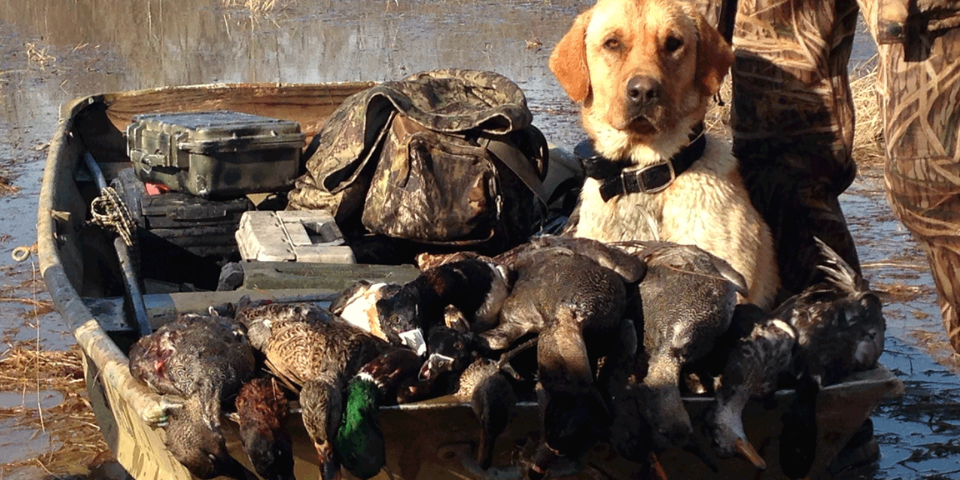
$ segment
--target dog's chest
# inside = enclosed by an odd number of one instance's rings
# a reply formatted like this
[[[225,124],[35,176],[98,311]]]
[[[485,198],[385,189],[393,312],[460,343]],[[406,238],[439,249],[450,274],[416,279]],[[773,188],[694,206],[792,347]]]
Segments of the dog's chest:
[[[604,202],[599,192],[599,181],[588,177],[583,187],[579,209],[579,219],[574,236],[590,238],[605,242],[612,242],[638,240],[661,240],[660,226],[662,217],[663,201],[657,194],[636,193],[620,195]]]

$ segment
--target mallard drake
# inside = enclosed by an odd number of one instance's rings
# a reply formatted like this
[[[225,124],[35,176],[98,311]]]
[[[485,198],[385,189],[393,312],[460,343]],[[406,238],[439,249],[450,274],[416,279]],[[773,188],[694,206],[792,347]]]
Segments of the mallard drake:
[[[324,480],[334,478],[339,470],[339,464],[332,443],[340,425],[343,402],[343,390],[348,380],[354,376],[363,365],[391,348],[390,344],[346,322],[315,304],[272,304],[238,310],[237,317],[249,330],[251,344],[264,353],[268,367],[277,375],[293,385],[301,385],[300,402],[304,424],[317,450]]]
[[[775,311],[776,316],[791,324],[798,332],[799,351],[795,368],[799,373],[805,369],[820,380],[823,386],[834,384],[850,374],[875,368],[878,360],[883,351],[885,335],[885,319],[882,312],[882,304],[877,293],[870,289],[868,282],[827,245],[815,238],[826,260],[817,268],[825,273],[825,280],[784,301]]]
[[[240,439],[243,449],[257,473],[266,480],[294,480],[294,460],[291,439],[285,428],[285,421],[289,412],[288,399],[275,379],[262,377],[251,380],[244,384],[236,398],[236,415],[239,426]]]
[[[401,348],[385,352],[365,365],[360,370],[348,384],[344,395],[343,412],[335,443],[336,452],[343,466],[353,475],[359,478],[366,479],[377,475],[386,463],[385,442],[380,426],[379,417],[379,406],[395,402],[397,388],[408,380],[412,380],[416,377],[420,364],[419,356],[410,350]]]
[[[776,390],[780,376],[791,368],[797,343],[797,331],[783,320],[772,317],[755,325],[749,335],[739,341],[729,356],[721,377],[721,385],[716,394],[716,401],[707,412],[706,424],[717,453],[722,458],[729,458],[738,453],[762,470],[766,468],[766,463],[747,438],[743,428],[742,412],[750,398],[764,398]]]
[[[232,320],[224,317],[186,314],[163,326],[153,333],[139,339],[129,351],[129,364],[132,375],[160,393],[186,399],[182,406],[170,410],[166,444],[175,458],[183,464],[197,477],[208,478],[219,475],[228,475],[243,479],[247,472],[227,453],[220,427],[221,404],[234,397],[242,384],[253,376],[255,369],[255,358],[243,328]]]
[[[344,397],[343,412],[339,428],[335,439],[334,446],[342,465],[353,475],[362,479],[367,479],[377,475],[386,463],[385,442],[380,426],[378,402],[379,389],[374,379],[367,374],[360,373],[348,383]]]
[[[730,326],[738,294],[747,291],[743,277],[721,259],[695,246],[652,242],[644,243],[638,255],[647,262],[646,276],[639,284],[642,314],[636,316],[643,319],[643,344],[648,364],[641,388],[643,407],[647,418],[654,422],[654,437],[659,448],[686,445],[692,433],[691,421],[680,397],[679,382],[681,368],[708,354],[716,341]]]
[[[362,367],[358,375],[363,374],[373,378],[380,392],[377,398],[379,405],[394,405],[402,402],[401,398],[406,398],[405,389],[419,384],[418,375],[425,360],[408,348],[394,348],[382,354]]]

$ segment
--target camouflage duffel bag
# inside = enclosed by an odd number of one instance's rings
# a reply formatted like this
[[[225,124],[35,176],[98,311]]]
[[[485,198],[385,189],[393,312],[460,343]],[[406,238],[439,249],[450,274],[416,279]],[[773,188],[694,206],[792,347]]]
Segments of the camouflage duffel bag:
[[[316,150],[307,160],[307,170],[289,196],[291,209],[333,208],[339,223],[349,223],[358,216],[366,232],[431,246],[466,248],[487,252],[503,251],[526,240],[539,226],[545,212],[541,182],[547,172],[547,146],[543,135],[535,128],[522,91],[513,82],[495,73],[464,70],[443,70],[417,74],[399,82],[386,82],[348,98],[323,126]]]

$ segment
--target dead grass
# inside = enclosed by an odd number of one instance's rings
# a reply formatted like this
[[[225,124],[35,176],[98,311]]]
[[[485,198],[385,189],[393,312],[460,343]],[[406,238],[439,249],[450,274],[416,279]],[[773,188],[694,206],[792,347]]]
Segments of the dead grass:
[[[28,43],[25,45],[28,62],[35,64],[43,68],[55,62],[57,60],[54,56],[47,54],[47,49],[38,47],[35,43]]]
[[[854,80],[850,84],[855,110],[856,121],[853,152],[854,160],[859,164],[882,164],[884,160],[884,153],[882,127],[879,102],[876,88],[878,83],[877,70],[874,68],[864,75]]]
[[[283,10],[290,7],[296,3],[296,0],[222,0],[222,6],[230,8],[244,8],[248,10],[255,16],[267,14]]]
[[[12,194],[18,192],[19,188],[13,185],[13,179],[7,170],[1,167],[0,168],[0,195]]]
[[[917,341],[919,346],[927,351],[931,358],[937,363],[952,370],[954,372],[960,372],[960,354],[954,351],[952,347],[942,332],[933,332],[920,329],[910,331],[910,336],[914,337]]]
[[[55,450],[51,449],[35,457],[14,463],[0,465],[0,475],[28,466],[38,467],[52,475],[86,473],[88,465],[94,463],[108,448],[103,438],[86,395],[80,350],[76,346],[66,351],[49,351],[38,349],[35,340],[14,345],[0,354],[0,382],[6,391],[21,393],[26,400],[23,405],[12,408],[0,408],[0,419],[12,421],[17,428],[34,429],[38,435],[45,432],[59,448]],[[39,408],[36,402],[31,403],[30,398],[36,398],[37,391],[56,390],[62,394],[64,400],[58,405],[48,409]]]
[[[705,127],[706,131],[722,136],[730,137],[732,133],[730,129],[732,97],[732,84],[731,77],[729,74],[722,86],[718,98],[723,101],[723,106],[714,101],[708,110],[705,119]]]

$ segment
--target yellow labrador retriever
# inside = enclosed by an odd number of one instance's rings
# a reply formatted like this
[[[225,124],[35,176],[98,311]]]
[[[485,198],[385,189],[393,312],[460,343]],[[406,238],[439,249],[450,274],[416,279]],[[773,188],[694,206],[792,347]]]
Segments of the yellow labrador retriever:
[[[703,132],[703,120],[711,97],[717,93],[734,59],[732,49],[715,28],[708,24],[693,5],[679,0],[599,0],[593,7],[578,16],[568,33],[560,40],[550,58],[550,67],[569,97],[582,104],[582,122],[598,155],[584,162],[588,177],[581,193],[579,204],[566,233],[607,242],[656,239],[698,246],[723,259],[745,277],[749,292],[745,300],[769,308],[780,285],[770,230],[751,203],[729,141]]]

